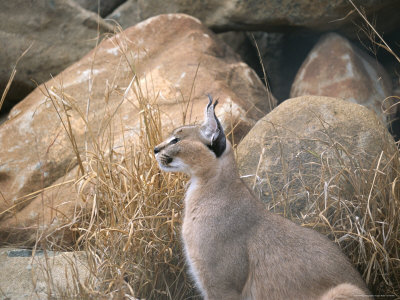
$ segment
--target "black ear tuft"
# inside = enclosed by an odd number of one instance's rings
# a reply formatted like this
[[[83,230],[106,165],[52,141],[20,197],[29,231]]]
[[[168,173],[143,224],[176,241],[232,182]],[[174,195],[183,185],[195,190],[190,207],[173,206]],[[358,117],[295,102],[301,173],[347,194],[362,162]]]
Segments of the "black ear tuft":
[[[223,128],[218,118],[216,117],[215,112],[215,108],[218,103],[218,98],[214,103],[213,108],[214,114],[214,118],[217,124],[217,130],[218,134],[214,135],[210,145],[206,146],[215,153],[216,157],[220,157],[222,155],[226,148],[226,136],[225,136]],[[208,107],[212,104],[213,100],[210,94],[208,94],[209,102],[210,103],[206,106]]]
[[[209,102],[207,105],[206,110],[207,112],[210,107],[213,101],[212,96],[209,94],[207,94],[209,101]],[[215,105],[214,106],[215,108]]]

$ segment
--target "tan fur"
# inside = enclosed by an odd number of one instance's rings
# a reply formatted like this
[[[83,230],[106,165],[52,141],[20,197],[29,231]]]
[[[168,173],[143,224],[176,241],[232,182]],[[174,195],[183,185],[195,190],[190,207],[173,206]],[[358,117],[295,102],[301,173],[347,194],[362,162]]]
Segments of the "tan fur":
[[[282,299],[310,300],[347,299],[371,299],[363,280],[347,259],[333,243],[315,231],[301,227],[284,218],[268,212],[260,201],[256,199],[239,177],[231,145],[227,141],[225,150],[219,158],[206,146],[210,144],[208,137],[216,135],[204,130],[208,123],[206,109],[206,122],[201,126],[184,126],[175,130],[170,138],[156,147],[155,151],[161,169],[168,171],[184,171],[192,177],[185,199],[185,206],[182,236],[189,270],[205,299],[245,299],[249,300]],[[214,122],[207,130],[216,126]]]

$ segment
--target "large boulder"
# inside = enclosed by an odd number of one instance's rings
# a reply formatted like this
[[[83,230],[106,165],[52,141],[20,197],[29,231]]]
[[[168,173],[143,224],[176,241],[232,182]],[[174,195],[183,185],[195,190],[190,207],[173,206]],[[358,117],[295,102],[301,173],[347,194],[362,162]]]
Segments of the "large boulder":
[[[89,277],[89,270],[86,255],[82,252],[57,252],[49,251],[45,252],[40,250],[34,251],[26,249],[0,248],[0,288],[3,299],[56,299],[72,297],[79,293],[73,283],[74,281],[82,285]]]
[[[399,273],[400,217],[398,213],[400,202],[400,189],[397,183],[400,169],[399,153],[393,138],[374,112],[362,106],[336,98],[317,96],[305,96],[287,100],[259,121],[237,147],[238,165],[243,177],[270,209],[289,218],[303,226],[315,229],[335,241],[361,272],[372,293],[376,295],[400,295]]]
[[[39,84],[45,82],[82,57],[95,46],[97,37],[107,32],[113,32],[113,27],[97,17],[94,13],[85,10],[71,0],[43,0],[31,1],[17,0],[15,1],[2,1],[0,15],[0,72],[0,91],[3,91],[18,60],[25,50],[30,49],[18,62],[17,71],[4,105],[7,109],[19,101],[20,101]]]
[[[62,249],[65,246],[73,245],[76,240],[76,235],[73,229],[74,223],[82,210],[87,208],[91,208],[92,203],[83,200],[79,193],[79,189],[76,185],[78,177],[82,174],[77,166],[69,170],[69,168],[62,171],[68,173],[58,179],[56,177],[59,175],[50,173],[46,176],[56,181],[46,188],[20,198],[17,202],[16,206],[10,206],[9,211],[2,211],[0,218],[0,244],[10,245],[15,244],[19,246],[23,245],[27,247],[31,247],[35,245],[40,241],[49,245],[55,244]],[[41,173],[40,178],[45,176]],[[76,163],[72,161],[72,166]]]
[[[130,26],[152,16],[163,13],[186,13],[197,17],[206,25],[217,31],[242,30],[276,31],[291,28],[305,27],[317,30],[331,30],[347,26],[351,28],[350,32],[354,35],[354,26],[352,22],[360,19],[350,2],[339,0],[330,1],[326,0],[317,2],[305,0],[295,1],[286,0],[282,1],[239,1],[230,0],[220,1],[216,0],[196,1],[168,0],[164,1],[150,0],[128,0],[117,9],[108,17],[114,19],[124,27]],[[400,8],[399,1],[387,1],[371,0],[362,2],[362,8],[368,17],[375,16],[378,26],[383,26],[385,32],[392,31],[399,22],[394,12]],[[355,1],[358,6],[360,1]]]
[[[182,124],[202,120],[204,104],[208,93],[220,101],[216,111],[227,129],[234,128],[233,140],[239,141],[261,117],[271,110],[275,103],[273,96],[269,94],[253,70],[243,63],[234,52],[196,19],[185,14],[157,16],[128,29],[105,41],[79,61],[51,80],[40,86],[11,111],[8,120],[0,126],[0,146],[7,151],[0,152],[0,189],[2,193],[0,200],[0,233],[10,241],[19,239],[13,233],[22,231],[24,241],[33,241],[37,227],[43,228],[55,222],[59,225],[62,218],[70,218],[69,211],[74,210],[77,198],[74,194],[74,187],[69,180],[73,180],[78,173],[72,169],[81,168],[91,144],[101,147],[109,142],[107,127],[111,130],[115,150],[125,143],[135,143],[139,129],[139,120],[145,105],[141,101],[145,99],[160,109],[165,131]],[[34,192],[46,189],[42,195],[37,196]],[[50,185],[55,186],[50,193]]]
[[[254,189],[263,201],[274,207],[279,201],[279,207],[290,215],[301,218],[312,203],[308,202],[313,196],[324,192],[324,186],[327,182],[330,188],[336,184],[341,186],[345,192],[352,192],[351,174],[359,174],[360,170],[374,170],[377,166],[377,160],[383,150],[382,167],[397,151],[393,139],[381,121],[377,118],[375,113],[362,106],[339,99],[319,96],[303,96],[285,101],[258,122],[251,130],[238,146],[237,151],[239,169],[246,182]]]
[[[348,40],[335,33],[331,33],[322,37],[321,39],[310,52],[297,74],[293,83],[290,95],[292,98],[306,95],[313,95],[335,97],[363,105],[375,111],[385,124],[389,122],[393,114],[395,113],[394,98],[388,98],[392,92],[392,86],[390,78],[382,66],[378,62],[356,47]]]

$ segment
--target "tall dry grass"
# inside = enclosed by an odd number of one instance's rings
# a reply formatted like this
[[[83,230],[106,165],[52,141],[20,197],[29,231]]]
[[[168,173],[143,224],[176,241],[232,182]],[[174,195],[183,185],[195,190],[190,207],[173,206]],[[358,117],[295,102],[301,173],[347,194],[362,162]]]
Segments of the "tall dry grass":
[[[80,275],[76,263],[71,260],[68,270],[70,284],[68,289],[58,287],[48,276],[48,298],[70,299],[196,299],[196,293],[192,284],[186,275],[180,240],[180,229],[182,217],[184,188],[187,178],[182,174],[165,173],[160,171],[154,158],[154,147],[161,142],[163,131],[157,93],[150,93],[142,89],[141,81],[136,70],[127,38],[121,33],[119,39],[115,39],[126,65],[131,70],[129,86],[123,91],[117,89],[104,94],[104,98],[95,100],[104,102],[104,107],[109,107],[99,125],[91,124],[89,114],[94,75],[89,76],[87,105],[85,111],[77,105],[78,101],[65,92],[61,81],[59,86],[44,87],[43,92],[51,103],[66,132],[76,157],[77,164],[76,177],[74,184],[78,191],[76,201],[87,204],[76,212],[70,223],[61,225],[63,229],[67,228],[75,234],[75,245],[63,246],[51,242],[51,235],[37,242],[37,247],[67,251],[83,251],[86,262],[87,271],[84,276]],[[119,113],[122,103],[126,100],[128,93],[134,95],[139,114],[131,117],[139,119],[139,129],[132,140],[132,132],[127,132]],[[78,144],[70,115],[79,116],[85,125],[85,134],[84,145]],[[111,92],[118,94],[117,106],[109,106],[109,96]],[[182,111],[189,109],[190,95],[188,101],[183,102]],[[152,86],[150,82],[145,84],[146,88]]]
[[[323,141],[327,150],[323,153],[313,153],[314,158],[304,163],[303,168],[297,168],[295,164],[292,169],[284,170],[288,174],[288,181],[282,191],[275,190],[271,202],[267,204],[269,209],[281,214],[297,223],[320,232],[335,242],[350,259],[361,274],[373,294],[378,295],[375,299],[400,299],[400,155],[393,142],[382,146],[383,150],[377,157],[369,157],[359,149],[350,146],[336,136],[330,141]],[[308,164],[312,166],[309,170],[304,166]],[[294,195],[303,195],[300,199]],[[324,132],[328,137],[330,132]]]
[[[355,263],[359,265],[367,282],[372,286],[374,292],[378,295],[386,295],[377,299],[390,297],[400,299],[400,190],[399,186],[400,176],[400,156],[399,151],[390,151],[391,145],[383,145],[384,151],[372,161],[370,169],[360,169],[360,172],[348,176],[355,193],[355,206],[359,205],[365,213],[363,220],[357,219],[345,222],[349,225],[353,234],[337,232],[345,240],[350,238],[351,243],[345,242],[345,246],[352,250],[349,255]],[[360,27],[361,31],[370,42],[372,51],[375,56],[378,48],[382,49],[391,55],[400,64],[399,56],[376,29],[374,23],[369,20],[359,4],[355,4],[353,0],[348,0],[365,25]],[[396,96],[390,96],[383,100],[382,107],[387,106],[386,110],[382,109],[384,113],[399,109],[400,97]],[[387,102],[394,102],[390,107]],[[354,217],[353,213],[346,218]],[[399,148],[399,140],[396,147]],[[389,128],[393,130],[390,123]]]
[[[87,153],[81,153],[74,139],[74,133],[68,118],[71,109],[78,109],[60,89],[47,89],[47,95],[64,123],[77,157],[79,169],[79,175],[75,183],[78,188],[78,197],[89,205],[75,216],[74,222],[68,225],[76,234],[76,244],[73,250],[85,251],[90,275],[83,282],[79,279],[78,289],[54,293],[65,298],[73,297],[96,298],[110,297],[118,299],[186,299],[196,296],[193,287],[186,276],[180,240],[180,226],[182,217],[182,202],[186,178],[181,174],[161,173],[154,158],[153,149],[162,139],[161,117],[156,98],[148,98],[141,89],[137,74],[132,74],[132,81],[129,87],[137,97],[139,108],[140,128],[134,144],[123,135],[117,138],[113,131],[113,122],[122,123],[115,111],[109,113],[103,124],[101,134],[87,134]],[[85,120],[88,132],[93,132],[85,114],[81,111],[77,113]],[[117,139],[122,140],[122,144],[114,144]]]

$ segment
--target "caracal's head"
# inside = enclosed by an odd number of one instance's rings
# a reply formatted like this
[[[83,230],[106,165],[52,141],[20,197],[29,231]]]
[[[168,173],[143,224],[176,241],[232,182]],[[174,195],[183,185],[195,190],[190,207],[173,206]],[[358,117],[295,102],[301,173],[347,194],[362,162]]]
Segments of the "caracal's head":
[[[168,139],[155,147],[154,152],[159,165],[162,170],[172,172],[184,172],[193,175],[199,175],[208,171],[218,165],[218,160],[226,151],[230,146],[226,139],[223,129],[218,119],[215,114],[215,108],[218,103],[217,100],[213,105],[211,96],[209,96],[209,102],[205,110],[205,119],[202,125],[190,125],[180,127],[174,130]]]

